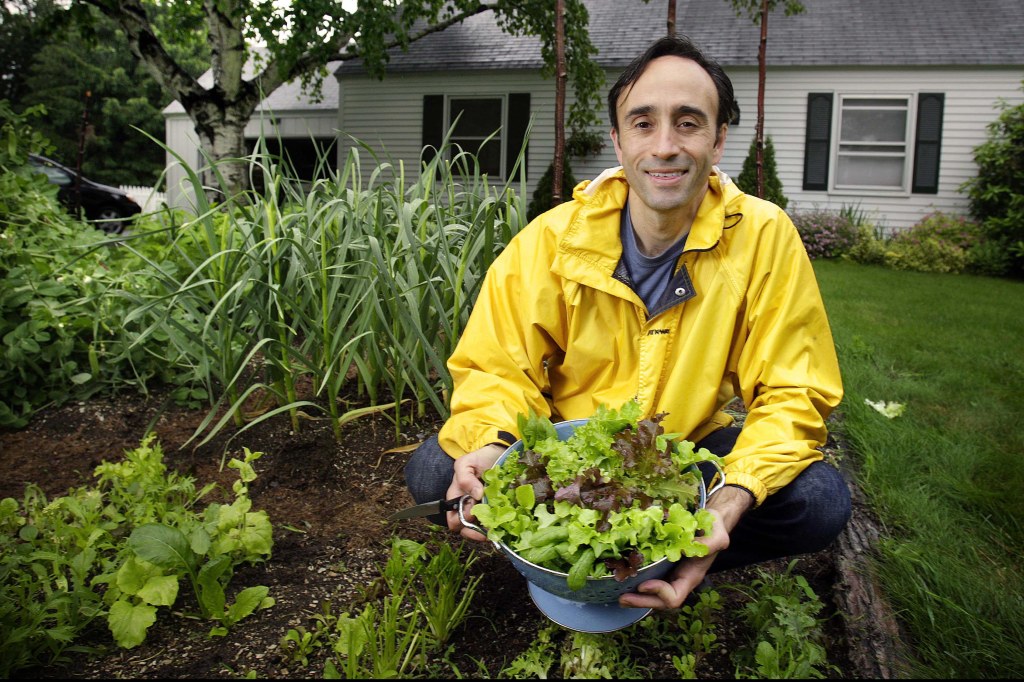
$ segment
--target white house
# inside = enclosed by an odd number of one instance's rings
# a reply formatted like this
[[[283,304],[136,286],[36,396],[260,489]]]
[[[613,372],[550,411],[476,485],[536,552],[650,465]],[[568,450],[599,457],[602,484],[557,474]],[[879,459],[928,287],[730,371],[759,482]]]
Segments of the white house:
[[[986,126],[999,115],[995,105],[1001,99],[1014,104],[1024,101],[1024,11],[1019,0],[858,0],[805,0],[806,12],[789,18],[777,11],[769,17],[765,126],[775,145],[778,170],[791,210],[857,206],[889,229],[907,227],[931,211],[964,212],[968,202],[958,187],[975,174],[972,150],[986,140]],[[405,163],[407,172],[416,170],[423,145],[436,144],[458,111],[466,111],[456,135],[467,145],[501,127],[501,133],[484,156],[496,182],[501,181],[516,153],[529,116],[534,118],[527,154],[528,193],[552,161],[554,131],[554,80],[542,78],[539,40],[503,34],[489,12],[411,44],[407,52],[393,51],[384,81],[368,77],[357,61],[343,63],[336,69],[337,109],[303,104],[294,85],[278,90],[267,101],[282,137],[337,139],[338,160],[343,159],[354,138]],[[721,169],[738,176],[753,136],[757,105],[757,58],[760,30],[747,16],[737,16],[727,1],[677,0],[677,31],[692,38],[725,67],[733,82],[742,114],[739,123],[731,127]],[[667,29],[664,0],[585,0],[590,13],[590,32],[609,88],[625,65]],[[576,179],[586,179],[617,163],[610,142],[597,157],[571,160]],[[188,156],[189,120],[167,108],[167,144]]]

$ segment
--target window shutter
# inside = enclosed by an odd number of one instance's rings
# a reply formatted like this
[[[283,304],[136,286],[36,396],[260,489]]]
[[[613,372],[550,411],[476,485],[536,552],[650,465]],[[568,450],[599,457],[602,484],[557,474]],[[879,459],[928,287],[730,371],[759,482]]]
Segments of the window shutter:
[[[912,192],[936,194],[938,190],[938,183],[944,101],[944,93],[919,93],[918,101]]]
[[[423,99],[422,130],[423,162],[428,163],[435,157],[443,142],[445,133],[444,120],[444,95],[424,95]]]
[[[803,190],[828,190],[828,184],[833,98],[833,93],[808,93],[808,99],[805,144],[805,156]]]
[[[507,113],[508,129],[506,144],[506,151],[505,174],[506,178],[510,177],[514,166],[526,138],[526,134],[530,116],[530,93],[511,93],[508,97],[508,109]],[[527,165],[528,156],[527,151],[523,151],[524,172]]]

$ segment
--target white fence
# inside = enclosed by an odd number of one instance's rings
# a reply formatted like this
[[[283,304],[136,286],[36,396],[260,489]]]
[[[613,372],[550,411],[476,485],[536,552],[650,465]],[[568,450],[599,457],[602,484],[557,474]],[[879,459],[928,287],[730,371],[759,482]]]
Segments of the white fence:
[[[160,209],[166,202],[166,193],[157,191],[152,187],[120,185],[120,189],[125,192],[142,207],[143,213],[148,213]]]

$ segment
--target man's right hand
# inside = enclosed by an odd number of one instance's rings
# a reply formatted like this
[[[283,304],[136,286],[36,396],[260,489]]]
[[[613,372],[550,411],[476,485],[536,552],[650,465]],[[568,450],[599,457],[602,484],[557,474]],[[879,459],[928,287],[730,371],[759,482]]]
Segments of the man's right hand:
[[[484,486],[481,480],[483,472],[492,467],[507,447],[500,445],[488,445],[475,451],[466,454],[455,460],[453,481],[447,492],[446,499],[450,499],[468,494],[475,500],[480,500],[484,492]],[[456,511],[451,511],[447,513],[448,528],[454,532],[458,532],[465,538],[478,541],[485,541],[486,537],[463,526]],[[462,510],[467,520],[472,520],[472,501]]]

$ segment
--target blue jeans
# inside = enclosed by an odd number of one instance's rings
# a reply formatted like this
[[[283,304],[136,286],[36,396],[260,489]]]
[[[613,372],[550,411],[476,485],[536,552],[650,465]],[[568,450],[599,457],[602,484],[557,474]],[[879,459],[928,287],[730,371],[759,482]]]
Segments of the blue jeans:
[[[836,468],[822,461],[813,463],[788,485],[766,498],[761,505],[745,514],[731,534],[729,548],[719,553],[710,571],[715,572],[754,564],[772,559],[814,552],[826,548],[841,532],[851,516],[850,493],[842,476]],[[406,483],[413,498],[418,503],[444,498],[454,476],[454,461],[440,447],[434,435],[415,450],[405,469]],[[730,452],[740,431],[739,427],[729,427],[715,432],[696,445],[721,456]],[[701,468],[707,484],[715,473],[713,467]],[[435,515],[428,520],[443,526],[448,525],[443,515]]]

